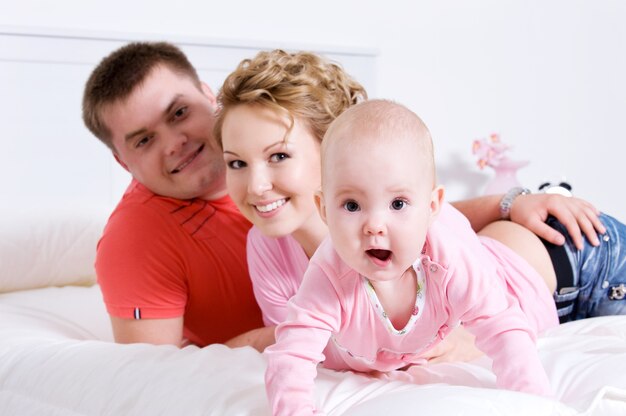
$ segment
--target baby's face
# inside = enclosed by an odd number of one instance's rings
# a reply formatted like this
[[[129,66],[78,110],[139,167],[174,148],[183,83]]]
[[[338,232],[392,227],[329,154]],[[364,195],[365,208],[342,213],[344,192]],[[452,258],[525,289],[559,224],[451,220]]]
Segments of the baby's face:
[[[348,265],[369,279],[375,281],[387,281],[399,278],[408,267],[419,257],[432,216],[433,173],[424,167],[416,155],[417,150],[414,143],[404,140],[382,141],[366,138],[367,143],[357,142],[351,140],[334,143],[327,151],[323,176],[323,207],[332,240],[339,255]]]

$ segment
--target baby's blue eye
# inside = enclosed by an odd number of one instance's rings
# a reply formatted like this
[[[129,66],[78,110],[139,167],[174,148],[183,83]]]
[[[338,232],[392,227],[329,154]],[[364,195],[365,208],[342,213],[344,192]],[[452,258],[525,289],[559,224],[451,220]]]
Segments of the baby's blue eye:
[[[355,212],[359,210],[360,208],[358,204],[354,201],[348,201],[343,205],[346,210],[350,212]]]
[[[392,200],[391,207],[394,210],[400,210],[404,208],[406,204],[405,200],[397,199],[393,201]]]

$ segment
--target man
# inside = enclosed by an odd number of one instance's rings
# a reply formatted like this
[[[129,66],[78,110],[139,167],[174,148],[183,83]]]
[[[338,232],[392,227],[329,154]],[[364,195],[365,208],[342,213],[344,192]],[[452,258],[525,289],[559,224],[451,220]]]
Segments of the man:
[[[201,346],[229,341],[231,346],[250,344],[261,349],[273,338],[271,331],[248,331],[262,327],[261,313],[254,299],[245,259],[245,238],[250,225],[239,213],[226,194],[223,157],[212,136],[216,100],[210,88],[199,80],[196,71],[179,49],[167,43],[135,43],[122,47],[104,59],[92,73],[86,85],[83,102],[83,118],[88,128],[109,147],[117,161],[132,174],[133,180],[108,222],[97,249],[96,271],[111,320],[116,341],[182,345],[188,342]]]
[[[132,174],[133,180],[109,220],[97,248],[96,271],[113,328],[115,340],[122,343],[142,342],[183,346],[187,343],[203,346],[213,343],[225,343],[232,347],[250,345],[260,350],[274,341],[273,328],[262,328],[261,312],[255,302],[246,266],[245,241],[250,224],[239,213],[226,193],[223,156],[212,136],[216,99],[210,88],[200,81],[194,68],[179,48],[167,43],[131,43],[111,53],[95,68],[86,84],[83,100],[83,119],[90,131],[108,147],[117,161]],[[581,228],[593,245],[599,244],[595,231],[604,231],[594,208],[584,201],[555,195],[522,195],[513,200],[512,196],[502,199],[510,210],[510,217],[553,243],[562,244],[565,238],[544,223],[549,213],[560,219],[578,246],[582,246]],[[501,196],[490,196],[456,204],[477,230],[500,217]],[[443,346],[431,355],[436,359],[462,359],[462,347],[450,353],[449,346]]]

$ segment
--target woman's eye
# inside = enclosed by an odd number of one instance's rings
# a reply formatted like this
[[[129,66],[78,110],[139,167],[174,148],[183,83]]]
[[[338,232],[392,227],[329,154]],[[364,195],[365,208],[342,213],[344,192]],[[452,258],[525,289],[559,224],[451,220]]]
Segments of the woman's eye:
[[[240,160],[232,160],[234,161],[227,162],[227,166],[232,169],[240,169],[246,166],[245,162],[244,162]]]
[[[395,199],[391,204],[391,208],[394,210],[399,210],[403,209],[406,205],[406,201],[399,199]]]
[[[357,202],[353,201],[349,201],[345,203],[344,202],[343,208],[350,212],[355,212],[359,210],[360,208]]]
[[[269,160],[274,163],[279,162],[288,158],[290,156],[285,153],[275,153],[270,156]]]

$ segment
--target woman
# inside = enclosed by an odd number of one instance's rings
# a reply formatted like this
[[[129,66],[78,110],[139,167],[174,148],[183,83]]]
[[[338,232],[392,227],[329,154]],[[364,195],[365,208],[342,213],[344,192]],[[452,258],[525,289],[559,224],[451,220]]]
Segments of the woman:
[[[348,107],[367,98],[365,90],[338,66],[310,53],[288,53],[277,50],[269,52],[262,52],[252,59],[244,60],[226,80],[218,97],[221,107],[215,127],[215,136],[222,147],[227,168],[227,184],[230,195],[244,216],[254,224],[248,235],[248,264],[257,300],[262,310],[265,324],[269,326],[277,325],[285,319],[286,303],[297,291],[310,258],[328,232],[314,205],[314,193],[320,186],[320,143],[330,123]],[[490,224],[500,218],[500,195],[453,204],[469,218],[473,228],[510,246],[539,271],[552,294],[556,286],[556,278],[550,255],[541,241],[534,233],[555,244],[563,244],[565,237],[544,223],[549,214],[559,219],[561,230],[567,230],[569,246],[583,247],[582,230],[592,247],[599,244],[596,232],[604,233],[605,229],[598,217],[598,211],[590,204],[579,199],[548,195],[509,195],[512,222],[502,221]],[[464,342],[448,342],[424,357],[432,361],[470,359],[476,357],[476,352],[460,347]],[[461,329],[455,335],[465,341],[472,338]]]

